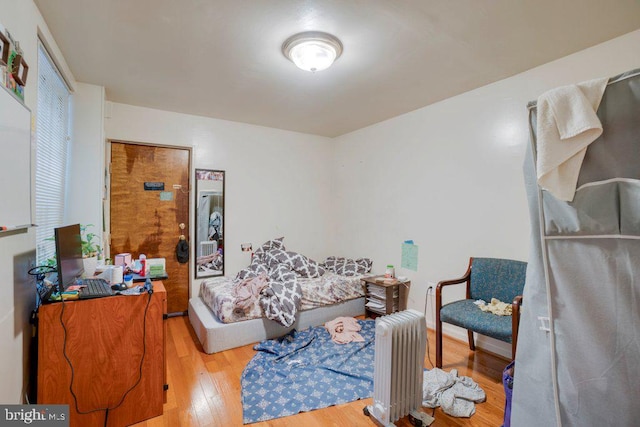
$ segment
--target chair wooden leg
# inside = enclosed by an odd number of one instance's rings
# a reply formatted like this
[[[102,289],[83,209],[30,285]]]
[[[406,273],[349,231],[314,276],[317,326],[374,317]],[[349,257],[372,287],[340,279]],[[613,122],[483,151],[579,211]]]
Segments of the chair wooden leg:
[[[436,287],[435,302],[435,315],[436,337],[436,368],[442,368],[442,323],[441,319],[442,297],[441,293],[442,289],[440,284]]]
[[[436,323],[436,367],[438,368],[442,368],[442,324],[443,323],[438,320]]]
[[[517,296],[514,300],[512,304],[512,360],[515,360],[517,346],[520,315],[520,307],[522,303],[522,296]]]
[[[440,312],[436,310],[436,368],[442,368],[442,323],[440,320]]]
[[[468,336],[469,346],[470,350],[475,351],[475,346],[473,332],[472,330],[468,330]]]
[[[517,346],[518,334],[517,325],[515,325],[513,330],[512,333],[512,360],[515,360]]]

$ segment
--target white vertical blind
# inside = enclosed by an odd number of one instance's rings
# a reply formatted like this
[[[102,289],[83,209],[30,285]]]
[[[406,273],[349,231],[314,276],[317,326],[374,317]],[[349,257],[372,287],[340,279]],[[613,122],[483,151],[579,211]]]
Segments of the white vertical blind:
[[[69,110],[70,94],[66,85],[46,51],[43,45],[39,43],[38,64],[38,96],[36,130],[36,174],[35,178],[36,204],[36,221],[38,225],[36,235],[37,255],[38,265],[42,265],[55,254],[55,244],[53,240],[46,240],[54,237],[54,228],[62,225],[64,210],[69,138]]]

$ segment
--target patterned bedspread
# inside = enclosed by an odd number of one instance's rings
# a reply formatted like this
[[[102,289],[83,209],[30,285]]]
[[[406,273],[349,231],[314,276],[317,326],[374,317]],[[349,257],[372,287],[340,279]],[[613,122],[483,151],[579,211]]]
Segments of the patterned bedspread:
[[[302,289],[302,297],[301,310],[307,310],[318,307],[337,303],[364,296],[363,288],[360,280],[363,275],[349,276],[343,276],[328,271],[319,278],[298,278],[297,280]],[[236,283],[233,278],[223,277],[216,277],[201,282],[200,296],[222,323],[230,323],[264,317],[263,311],[257,300],[244,309],[237,307],[233,290]]]

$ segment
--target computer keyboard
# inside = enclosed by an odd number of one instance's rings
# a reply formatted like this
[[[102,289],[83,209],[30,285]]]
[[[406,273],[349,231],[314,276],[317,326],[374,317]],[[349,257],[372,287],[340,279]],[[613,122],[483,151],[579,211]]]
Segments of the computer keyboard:
[[[82,282],[83,287],[81,289],[79,295],[80,299],[100,298],[102,297],[111,296],[115,294],[108,283],[103,279],[83,279]]]

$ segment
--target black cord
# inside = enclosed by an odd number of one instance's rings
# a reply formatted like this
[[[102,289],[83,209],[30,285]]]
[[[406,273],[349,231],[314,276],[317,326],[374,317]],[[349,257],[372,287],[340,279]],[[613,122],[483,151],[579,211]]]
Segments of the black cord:
[[[139,366],[139,371],[138,378],[134,384],[129,389],[125,391],[117,405],[94,409],[87,411],[80,411],[78,404],[78,400],[77,396],[73,390],[73,384],[75,373],[72,363],[66,352],[67,330],[63,318],[65,307],[64,299],[61,298],[62,304],[62,308],[60,312],[60,322],[63,329],[63,355],[67,362],[71,370],[71,379],[69,389],[74,399],[76,412],[79,414],[87,414],[105,410],[105,418],[104,425],[107,426],[109,411],[117,408],[122,404],[126,397],[140,382],[142,378],[143,363],[146,353],[146,331],[147,313],[151,302],[152,294],[148,293],[148,299],[143,316],[143,332],[142,343],[143,351]]]
[[[27,273],[31,276],[35,276],[36,284],[36,304],[35,309],[36,311],[44,301],[51,293],[52,289],[48,289],[44,283],[45,278],[47,273],[57,272],[57,268],[50,266],[43,265],[30,268]]]
[[[435,367],[430,357],[428,332],[427,334],[426,341],[426,347],[427,357],[432,369]],[[433,288],[429,286],[426,293],[425,302],[425,311],[424,309],[425,319],[427,316],[429,291]]]
[[[33,267],[28,270],[28,274],[33,276],[37,276],[38,280],[44,279],[44,275],[51,272],[57,272],[56,268],[51,266],[41,265],[43,266],[39,266]]]

